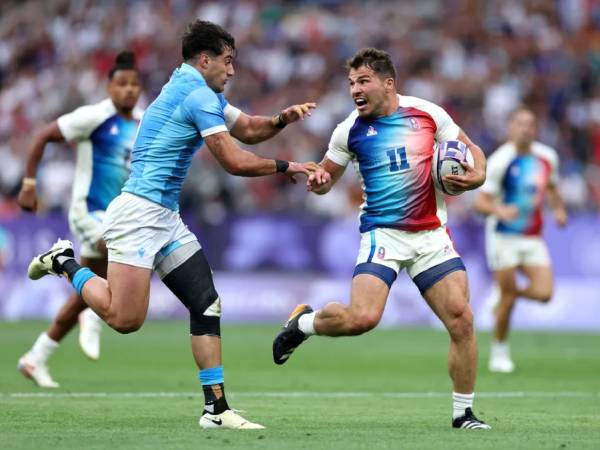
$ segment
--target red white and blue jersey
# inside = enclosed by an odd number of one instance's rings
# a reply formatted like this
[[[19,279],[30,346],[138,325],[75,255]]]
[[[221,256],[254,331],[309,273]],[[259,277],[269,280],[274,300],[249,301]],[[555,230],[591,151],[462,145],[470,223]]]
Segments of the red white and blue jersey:
[[[70,211],[72,217],[82,217],[93,211],[103,211],[120,192],[129,174],[129,164],[136,133],[143,111],[137,107],[132,112],[132,119],[127,119],[119,115],[111,99],[108,98],[98,103],[79,107],[72,112],[61,116],[56,121],[65,140],[77,142],[77,153]]]
[[[493,216],[488,216],[488,229],[498,232],[531,236],[540,235],[542,230],[542,214],[545,193],[548,185],[556,185],[558,181],[558,157],[555,150],[539,142],[533,142],[529,154],[519,154],[513,142],[507,142],[496,150],[488,159],[486,183],[481,187],[483,192],[496,196],[503,203],[517,207],[519,212],[517,217],[510,221],[501,221]]]
[[[418,231],[435,229],[445,224],[447,215],[443,195],[435,189],[431,174],[431,168],[435,141],[440,142],[457,139],[460,129],[442,108],[428,101],[414,97],[399,95],[399,108],[391,115],[374,119],[362,119],[356,110],[334,130],[326,156],[329,160],[344,167],[352,160],[363,185],[363,202],[360,215],[360,233],[379,228],[393,228],[406,231]]]

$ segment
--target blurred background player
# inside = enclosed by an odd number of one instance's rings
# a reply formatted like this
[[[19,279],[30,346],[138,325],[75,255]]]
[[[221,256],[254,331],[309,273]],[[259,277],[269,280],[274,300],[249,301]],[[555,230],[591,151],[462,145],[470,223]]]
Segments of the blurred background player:
[[[182,39],[182,63],[147,110],[141,122],[134,146],[131,174],[121,193],[108,208],[104,224],[104,236],[110,254],[106,279],[78,264],[70,242],[59,240],[50,251],[35,258],[29,266],[29,277],[36,279],[48,274],[65,274],[89,306],[113,328],[122,333],[132,333],[142,326],[147,314],[152,273],[155,269],[164,283],[189,310],[192,353],[199,369],[199,377],[205,397],[204,409],[199,421],[202,428],[260,429],[265,427],[246,420],[230,408],[225,397],[220,334],[221,300],[213,284],[212,271],[196,237],[183,222],[179,214],[179,195],[194,154],[205,142],[208,149],[227,172],[240,176],[263,176],[283,173],[293,181],[297,174],[311,175],[319,168],[316,163],[299,163],[262,158],[240,148],[231,136],[249,145],[272,138],[288,124],[304,118],[316,106],[313,102],[290,106],[273,117],[248,116],[228,103],[223,94],[225,86],[234,73],[235,40],[224,28],[207,21],[196,20],[188,25]]]
[[[102,220],[107,206],[120,192],[129,173],[130,155],[142,111],[135,106],[142,90],[133,52],[125,51],[118,55],[110,72],[107,89],[109,97],[96,104],[81,107],[44,126],[33,138],[18,199],[19,205],[25,210],[36,212],[38,205],[36,186],[36,174],[47,142],[76,142],[76,164],[69,215],[69,223],[71,231],[81,244],[81,263],[101,276],[106,276],[107,258],[106,246],[102,238]],[[83,301],[75,290],[59,311],[48,329],[39,336],[32,347],[18,362],[18,368],[24,376],[30,378],[41,387],[51,388],[60,386],[51,377],[46,363],[61,341],[75,326],[79,316],[80,328],[79,342],[84,353],[93,360],[99,359],[101,320]]]
[[[489,158],[486,181],[482,188],[475,205],[476,210],[488,216],[486,226],[486,250],[488,265],[493,274],[499,290],[495,314],[495,325],[489,363],[489,371],[509,373],[514,371],[515,365],[511,357],[508,341],[511,314],[517,298],[521,297],[544,303],[548,302],[553,294],[553,277],[550,258],[542,233],[544,199],[547,196],[558,226],[565,226],[567,222],[567,212],[557,188],[558,182],[558,155],[554,149],[535,140],[537,133],[536,117],[530,109],[522,107],[515,111],[509,120],[508,133],[509,140],[498,148]],[[517,271],[527,277],[527,286],[519,287],[516,278]]]
[[[360,335],[376,327],[383,314],[389,291],[399,272],[405,269],[430,307],[445,325],[450,335],[449,372],[454,386],[452,427],[467,429],[490,429],[489,425],[478,419],[472,412],[477,363],[477,347],[473,327],[473,315],[470,307],[466,269],[446,230],[446,210],[442,194],[435,189],[431,175],[434,143],[458,139],[467,144],[473,155],[476,167],[465,165],[466,175],[444,177],[453,190],[470,190],[479,187],[485,181],[485,156],[442,108],[428,101],[397,94],[395,68],[388,53],[368,47],[358,52],[348,61],[350,92],[356,108],[333,132],[327,153],[321,164],[332,177],[328,183],[308,187],[315,193],[325,195],[342,175],[348,163],[353,161],[363,183],[364,197],[360,218],[361,243],[352,282],[351,300],[349,305],[331,302],[315,312],[309,305],[298,305],[273,343],[273,358],[278,365],[286,362],[293,350],[311,335],[340,336]]]

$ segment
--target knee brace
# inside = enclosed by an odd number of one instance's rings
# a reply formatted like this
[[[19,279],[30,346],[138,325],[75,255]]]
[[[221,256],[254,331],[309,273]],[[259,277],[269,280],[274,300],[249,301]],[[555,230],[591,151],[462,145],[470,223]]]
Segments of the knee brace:
[[[215,336],[220,336],[220,319],[221,311],[220,300],[213,283],[212,271],[197,240],[177,248],[167,255],[158,263],[156,268],[163,282],[186,307],[190,313],[190,333],[194,336],[210,335]]]

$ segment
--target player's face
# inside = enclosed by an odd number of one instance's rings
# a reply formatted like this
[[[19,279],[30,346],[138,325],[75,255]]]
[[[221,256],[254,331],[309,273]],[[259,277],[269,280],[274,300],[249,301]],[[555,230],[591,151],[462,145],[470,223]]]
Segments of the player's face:
[[[138,72],[134,70],[117,70],[114,74],[108,85],[108,93],[116,108],[127,112],[131,111],[135,106],[139,98],[141,91],[141,85]]]
[[[511,121],[509,127],[509,139],[520,146],[526,146],[531,144],[535,138],[537,133],[536,119],[533,113],[526,110],[516,112]]]
[[[386,96],[388,88],[387,84],[387,80],[381,77],[371,69],[365,66],[362,66],[357,69],[350,69],[349,76],[350,93],[355,104],[360,117],[367,118],[376,118],[385,115],[385,108]]]
[[[227,82],[235,73],[233,65],[233,61],[234,57],[232,49],[226,48],[224,52],[217,56],[212,56],[207,58],[206,67],[203,73],[203,75],[208,86],[214,91],[218,93],[223,92]]]

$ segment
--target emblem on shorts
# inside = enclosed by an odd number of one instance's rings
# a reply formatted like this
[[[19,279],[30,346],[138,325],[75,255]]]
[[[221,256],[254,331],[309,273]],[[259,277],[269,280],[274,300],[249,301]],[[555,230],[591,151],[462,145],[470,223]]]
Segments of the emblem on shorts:
[[[381,246],[378,248],[377,255],[379,259],[384,259],[385,257],[385,248],[382,246]]]
[[[144,256],[145,252],[145,248],[141,247],[138,250],[138,254],[140,258]]]

